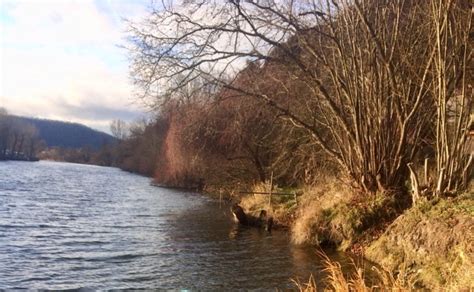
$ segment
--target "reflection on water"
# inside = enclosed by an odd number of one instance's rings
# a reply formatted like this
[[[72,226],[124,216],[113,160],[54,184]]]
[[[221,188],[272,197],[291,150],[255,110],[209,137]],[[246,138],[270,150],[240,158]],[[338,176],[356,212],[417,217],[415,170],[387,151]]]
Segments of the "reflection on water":
[[[74,289],[81,288],[104,289],[147,288],[216,290],[293,288],[290,278],[306,279],[312,271],[319,278],[321,267],[315,249],[291,246],[287,233],[275,230],[271,234],[261,230],[238,226],[233,221],[228,207],[198,194],[175,191],[150,186],[148,179],[112,168],[108,168],[49,162],[27,163],[23,162],[0,162],[0,288]]]

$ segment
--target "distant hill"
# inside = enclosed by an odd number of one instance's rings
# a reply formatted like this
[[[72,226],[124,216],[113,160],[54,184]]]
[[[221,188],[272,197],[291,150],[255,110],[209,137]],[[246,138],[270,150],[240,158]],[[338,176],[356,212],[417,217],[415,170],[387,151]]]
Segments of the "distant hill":
[[[52,147],[81,148],[87,146],[97,149],[106,144],[115,143],[117,140],[113,136],[90,128],[81,124],[59,121],[15,116],[14,118],[33,124],[38,129],[40,138],[45,141],[48,147]]]

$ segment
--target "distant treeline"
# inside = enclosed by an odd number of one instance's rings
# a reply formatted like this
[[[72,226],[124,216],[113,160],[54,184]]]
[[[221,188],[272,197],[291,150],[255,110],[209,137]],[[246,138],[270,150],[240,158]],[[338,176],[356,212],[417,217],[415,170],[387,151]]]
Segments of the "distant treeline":
[[[0,108],[0,160],[25,160],[29,161],[36,160],[36,155],[38,150],[44,147],[44,143],[39,137],[37,128],[32,124],[9,115],[7,113],[4,109]]]
[[[8,114],[5,109],[0,109],[0,160],[28,160],[47,159],[80,163],[86,163],[104,165],[111,165],[112,161],[107,159],[107,155],[103,154],[117,142],[117,139],[108,134],[91,129],[81,124],[50,120],[22,117]]]

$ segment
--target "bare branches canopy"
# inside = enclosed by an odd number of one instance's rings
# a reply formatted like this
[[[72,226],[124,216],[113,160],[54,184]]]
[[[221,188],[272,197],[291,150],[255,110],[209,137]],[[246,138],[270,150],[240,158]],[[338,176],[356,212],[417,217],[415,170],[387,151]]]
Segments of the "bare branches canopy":
[[[442,180],[443,192],[466,184],[470,176],[465,175],[469,168],[467,158],[461,155],[465,139],[464,135],[472,108],[472,78],[467,78],[472,61],[472,9],[468,1],[357,0],[301,1],[209,1],[204,0],[169,4],[152,11],[143,22],[130,24],[130,52],[132,60],[132,75],[144,100],[158,106],[179,98],[181,90],[190,84],[199,84],[198,88],[214,94],[214,100],[222,100],[230,92],[252,98],[265,105],[287,123],[288,129],[294,128],[308,137],[335,162],[357,188],[367,193],[403,188],[409,174],[407,164],[413,161],[435,140],[437,168],[436,180]]]

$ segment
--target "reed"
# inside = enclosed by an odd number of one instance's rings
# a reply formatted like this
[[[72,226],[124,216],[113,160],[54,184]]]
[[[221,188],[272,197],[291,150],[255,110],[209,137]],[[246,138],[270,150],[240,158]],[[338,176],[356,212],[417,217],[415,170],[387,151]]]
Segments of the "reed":
[[[324,271],[327,275],[322,280],[319,288],[313,275],[310,276],[307,282],[303,282],[299,280],[291,279],[295,285],[297,290],[307,292],[326,291],[349,292],[361,292],[384,291],[411,291],[415,290],[414,278],[401,271],[397,276],[395,276],[385,271],[374,267],[374,274],[370,281],[364,272],[364,268],[359,264],[352,262],[353,267],[352,272],[348,273],[344,272],[340,263],[332,260],[323,252],[319,251],[318,253],[322,260],[324,267]]]

